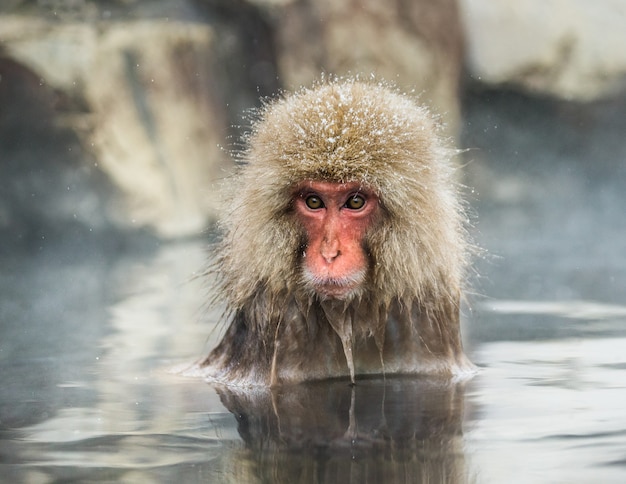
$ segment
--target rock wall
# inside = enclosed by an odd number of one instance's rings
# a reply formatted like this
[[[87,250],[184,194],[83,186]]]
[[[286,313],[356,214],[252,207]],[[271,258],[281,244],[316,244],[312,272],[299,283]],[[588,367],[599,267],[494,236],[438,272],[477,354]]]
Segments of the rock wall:
[[[626,87],[626,3],[622,0],[605,0],[593,2],[585,0],[508,0],[495,2],[488,0],[460,0],[463,22],[467,36],[467,63],[470,74],[479,82],[494,86],[507,85],[522,90],[569,100],[588,101],[614,95]]]
[[[492,86],[581,101],[605,98],[624,90],[626,67],[626,5],[622,0],[535,0],[491,2],[487,0],[393,0],[385,3],[375,0],[116,0],[13,0],[0,6],[0,235],[16,241],[39,240],[56,232],[66,234],[68,227],[86,232],[144,231],[165,239],[200,234],[217,215],[216,189],[233,166],[227,151],[237,147],[238,135],[248,122],[241,115],[264,97],[314,82],[322,75],[374,75],[415,93],[439,115],[453,140],[458,135],[460,123],[459,85],[464,62],[475,86]]]
[[[88,230],[145,230],[165,239],[201,233],[217,213],[216,187],[233,165],[226,153],[236,144],[242,112],[257,104],[260,96],[275,95],[281,87],[291,89],[314,82],[322,75],[374,74],[407,90],[412,89],[439,114],[451,137],[456,135],[459,118],[458,84],[462,57],[460,22],[455,0],[434,3],[424,0],[412,2],[338,1],[205,0],[176,2],[131,0],[119,2],[85,0],[34,2],[23,0],[0,6],[0,167],[0,231],[18,240],[50,236],[54,227],[81,226]],[[19,91],[21,100],[18,104],[11,93]],[[37,157],[36,150],[48,152],[45,158]]]
[[[284,86],[291,90],[303,85],[308,85],[320,76],[320,71],[338,75],[360,74],[366,77],[373,76],[393,82],[404,90],[413,91],[445,122],[449,136],[456,137],[460,119],[458,95],[463,53],[462,29],[456,0],[417,0],[409,2],[398,0],[383,2],[372,0],[365,1],[329,0],[281,1],[278,6],[276,0],[256,0],[271,19],[276,42],[278,71]]]
[[[79,147],[115,188],[108,199],[103,201],[105,214],[111,224],[121,227],[151,228],[159,235],[168,237],[199,232],[206,225],[207,215],[215,211],[212,185],[219,176],[225,157],[219,147],[225,138],[228,121],[216,83],[213,32],[208,25],[162,20],[93,23],[71,22],[54,23],[36,17],[0,16],[4,63],[18,63],[52,90],[58,100],[66,99],[66,106],[55,105],[55,123],[71,128],[79,139]],[[8,89],[9,78],[4,78],[4,88]]]

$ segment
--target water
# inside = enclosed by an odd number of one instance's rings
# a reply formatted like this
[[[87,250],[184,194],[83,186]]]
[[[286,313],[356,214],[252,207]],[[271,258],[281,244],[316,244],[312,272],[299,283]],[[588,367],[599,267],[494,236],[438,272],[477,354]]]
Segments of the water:
[[[361,380],[354,388],[341,381],[295,386],[269,392],[237,393],[171,374],[166,370],[204,355],[220,336],[214,325],[218,315],[201,307],[206,291],[201,280],[194,277],[204,264],[204,242],[193,241],[119,251],[85,240],[77,246],[47,244],[0,259],[0,481],[13,483],[88,482],[368,482],[573,483],[626,481],[626,308],[626,240],[624,168],[592,157],[592,148],[569,150],[543,145],[540,158],[531,153],[535,138],[518,141],[526,133],[518,128],[502,135],[501,145],[477,154],[468,171],[478,194],[472,201],[478,216],[474,235],[489,254],[477,262],[478,274],[465,318],[466,349],[482,371],[470,382],[448,382],[429,379],[399,378]],[[502,127],[508,123],[484,116],[473,120],[476,131],[483,132],[485,119]],[[612,154],[623,157],[626,149],[613,139]]]
[[[166,369],[204,354],[220,334],[211,330],[218,315],[202,311],[203,284],[193,277],[205,260],[203,242],[188,242],[118,257],[87,250],[69,255],[61,249],[43,250],[35,256],[2,261],[2,336],[0,347],[0,481],[19,483],[68,481],[129,482],[554,482],[622,482],[626,477],[626,374],[626,305],[563,298],[562,287],[549,292],[563,299],[531,300],[527,284],[518,289],[521,299],[477,298],[466,329],[470,356],[483,369],[472,381],[458,384],[408,378],[362,380],[353,390],[345,381],[306,385],[253,395],[230,393],[225,389],[169,374]],[[564,277],[554,266],[563,262],[530,263],[547,248],[528,249],[522,261],[488,260],[490,293],[509,279],[499,271],[518,270],[515,279]],[[614,269],[610,279],[623,281],[624,274]],[[596,268],[588,259],[583,265]],[[502,294],[517,294],[501,288]]]

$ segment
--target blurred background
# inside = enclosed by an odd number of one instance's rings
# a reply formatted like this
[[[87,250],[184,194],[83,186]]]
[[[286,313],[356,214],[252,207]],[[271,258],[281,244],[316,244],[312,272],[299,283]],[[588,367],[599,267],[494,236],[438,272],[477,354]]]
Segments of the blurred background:
[[[471,162],[467,183],[481,193],[516,203],[546,194],[542,186],[527,194],[517,181],[547,163],[557,172],[563,158],[573,171],[579,161],[594,171],[620,171],[624,153],[622,134],[626,63],[625,5],[623,1],[540,0],[489,2],[485,0],[395,1],[391,2],[332,0],[150,0],[5,0],[0,7],[0,238],[3,251],[35,247],[53,239],[97,239],[141,233],[168,240],[199,235],[216,216],[216,188],[231,166],[229,152],[236,147],[246,111],[281,91],[310,85],[323,74],[375,76],[414,94],[435,111],[455,145],[471,150],[464,157]],[[494,176],[482,170],[490,158],[498,168],[508,166]],[[538,157],[536,144],[549,152]]]
[[[626,425],[622,402],[626,399],[626,127],[626,1],[617,0],[223,0],[1,0],[0,5],[0,469],[9,482],[107,481],[144,482],[269,481],[282,471],[284,482],[303,482],[304,468],[320,481],[401,482],[624,482]],[[483,249],[470,276],[468,306],[464,311],[466,350],[483,371],[468,387],[442,391],[411,384],[376,382],[350,394],[342,387],[305,390],[284,399],[229,396],[197,382],[183,382],[161,370],[199,358],[216,342],[219,310],[205,310],[206,289],[200,277],[219,202],[219,185],[233,168],[230,152],[237,149],[251,109],[282,91],[309,85],[324,75],[357,75],[390,81],[432,108],[451,143],[464,150],[460,157],[474,240]],[[379,436],[377,416],[382,414],[393,444],[385,450],[392,458],[360,468],[349,447],[356,409],[361,408],[361,431]],[[316,457],[293,452],[302,435],[313,435]],[[326,441],[335,463],[317,460]]]

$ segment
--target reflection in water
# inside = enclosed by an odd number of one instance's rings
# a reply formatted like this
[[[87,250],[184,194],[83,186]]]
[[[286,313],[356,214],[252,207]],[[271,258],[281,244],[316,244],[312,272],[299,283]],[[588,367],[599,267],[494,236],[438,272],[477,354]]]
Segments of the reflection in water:
[[[396,482],[440,482],[459,483],[468,481],[462,442],[463,398],[463,385],[429,379],[409,379],[365,380],[352,387],[344,380],[306,384],[255,393],[234,391],[224,387],[218,389],[223,403],[237,418],[238,430],[246,445],[234,458],[229,474],[235,482],[354,482],[365,483]]]
[[[0,283],[15,296],[0,303],[0,314],[11,317],[11,324],[0,328],[0,465],[0,481],[19,483],[100,480],[108,482],[166,482],[179,475],[188,474],[194,479],[199,470],[211,474],[223,452],[223,440],[238,440],[231,416],[220,404],[212,388],[197,382],[182,382],[165,374],[163,368],[191,354],[201,354],[209,331],[205,325],[198,323],[202,289],[190,280],[204,262],[204,243],[192,242],[118,256],[96,251],[47,250],[37,257],[27,256],[9,261],[21,270],[0,275]],[[7,279],[18,273],[17,281]]]
[[[570,483],[624,483],[626,474],[626,413],[623,406],[626,401],[626,323],[622,320],[615,327],[622,327],[622,337],[570,338],[561,340],[520,342],[504,341],[485,344],[474,355],[477,362],[488,367],[467,386],[466,399],[480,412],[464,425],[466,449],[473,468],[480,469],[480,482],[493,483],[565,482]],[[534,324],[555,324],[548,318],[540,318]]]
[[[494,313],[507,314],[534,314],[558,316],[582,320],[605,320],[609,318],[621,318],[626,317],[626,306],[618,305],[606,304],[590,301],[533,301],[495,300],[484,304],[485,308]]]
[[[0,336],[0,481],[30,483],[102,481],[107,482],[457,482],[622,482],[625,474],[626,418],[622,403],[626,400],[626,327],[623,306],[576,301],[490,300],[479,306],[471,326],[482,342],[473,339],[472,359],[484,370],[466,384],[445,384],[436,380],[407,378],[365,379],[352,388],[346,381],[322,382],[251,394],[235,392],[167,373],[167,368],[199,358],[220,336],[213,330],[217,315],[201,311],[202,284],[191,279],[205,259],[202,242],[166,246],[149,254],[101,259],[93,254],[67,262],[51,251],[36,259],[12,260],[1,267],[21,268],[21,278],[14,279],[15,270],[0,274],[3,324]]]
[[[22,286],[15,288],[21,298],[36,290],[39,304],[15,314],[16,326],[2,331],[12,345],[23,344],[30,350],[21,352],[2,344],[0,381],[4,389],[0,396],[0,467],[9,482],[42,482],[99,480],[107,482],[360,482],[466,482],[462,438],[464,386],[428,379],[365,379],[353,388],[344,380],[289,387],[269,392],[238,393],[167,373],[168,368],[202,355],[219,335],[212,331],[217,315],[205,314],[211,324],[200,323],[202,286],[192,277],[204,261],[203,243],[169,245],[150,254],[101,260],[92,256],[49,264],[50,272],[26,271]],[[21,267],[41,267],[43,260],[21,260]],[[18,328],[38,328],[22,335]],[[45,260],[55,260],[56,254],[47,253]],[[59,303],[60,289],[66,302]]]

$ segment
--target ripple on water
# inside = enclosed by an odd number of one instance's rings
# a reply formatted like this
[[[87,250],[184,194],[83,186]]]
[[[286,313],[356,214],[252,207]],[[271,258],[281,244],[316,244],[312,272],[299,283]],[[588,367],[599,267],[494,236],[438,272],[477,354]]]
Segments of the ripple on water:
[[[572,331],[568,338],[524,341],[500,341],[482,344],[473,354],[474,361],[485,369],[471,384],[467,394],[470,416],[466,423],[466,447],[473,466],[481,476],[480,482],[623,482],[626,468],[626,413],[623,406],[626,401],[626,337],[582,337],[580,332]],[[572,324],[578,319],[592,325],[603,321],[622,328],[626,307],[582,301],[569,302],[493,301],[485,304],[485,308],[501,316],[500,324],[506,325],[508,315],[531,314],[542,316],[533,320],[533,324]]]

